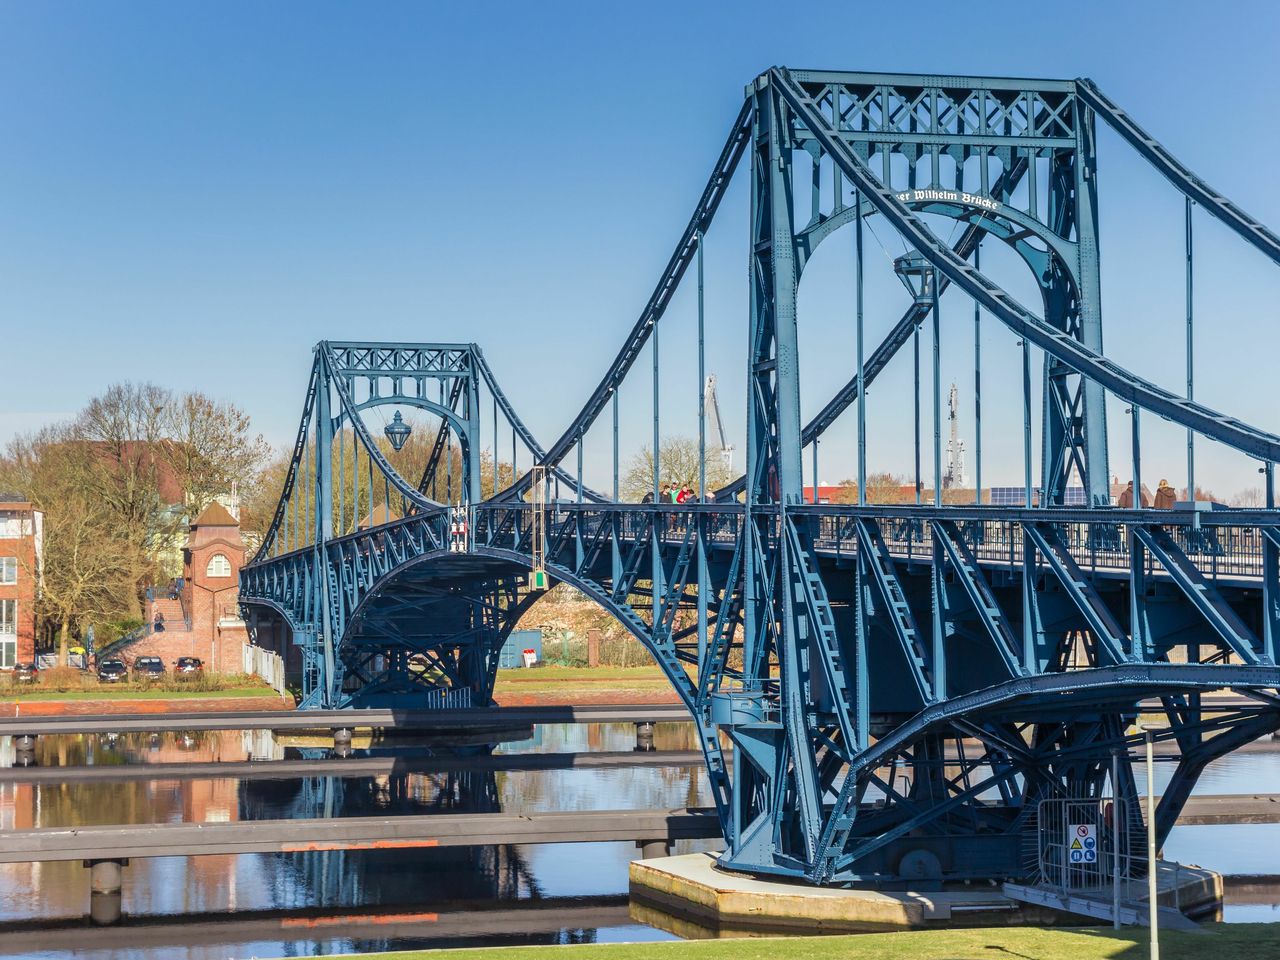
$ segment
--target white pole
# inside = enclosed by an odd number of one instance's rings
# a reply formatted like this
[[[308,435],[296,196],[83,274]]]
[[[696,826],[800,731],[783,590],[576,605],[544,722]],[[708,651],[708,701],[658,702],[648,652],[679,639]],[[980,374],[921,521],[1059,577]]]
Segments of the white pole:
[[[1113,896],[1113,929],[1119,929],[1121,925],[1120,916],[1121,894],[1121,873],[1119,844],[1121,835],[1119,818],[1121,814],[1119,803],[1120,796],[1118,786],[1120,762],[1120,750],[1113,751],[1112,762],[1112,801],[1110,825],[1112,848]]]
[[[1150,960],[1159,960],[1159,946],[1157,921],[1158,907],[1158,887],[1156,851],[1153,746],[1153,732],[1148,728],[1144,733],[1146,749],[1147,809],[1148,873],[1150,948]]]

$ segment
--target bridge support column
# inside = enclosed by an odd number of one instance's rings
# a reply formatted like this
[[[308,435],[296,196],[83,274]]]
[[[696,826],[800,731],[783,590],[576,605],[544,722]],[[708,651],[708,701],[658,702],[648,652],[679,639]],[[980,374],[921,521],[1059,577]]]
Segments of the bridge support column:
[[[128,864],[128,859],[122,860],[86,860],[83,865],[90,870],[90,920],[95,925],[113,925],[121,921],[122,881],[122,868]]]
[[[649,721],[635,722],[636,734],[636,744],[633,751],[640,752],[651,752],[655,751],[654,736],[654,723]]]
[[[26,767],[36,765],[36,759],[34,754],[36,739],[35,735],[22,735],[14,738],[14,745],[16,753],[15,766]]]
[[[668,839],[636,840],[636,846],[640,851],[641,859],[645,860],[671,856],[672,842]]]

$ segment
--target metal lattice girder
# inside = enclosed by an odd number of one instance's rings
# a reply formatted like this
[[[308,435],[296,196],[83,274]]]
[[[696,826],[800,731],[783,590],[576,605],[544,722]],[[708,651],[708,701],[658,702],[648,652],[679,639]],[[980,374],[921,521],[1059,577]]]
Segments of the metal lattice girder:
[[[859,599],[866,612],[859,612],[859,618],[880,613],[879,619],[888,621],[896,635],[922,703],[934,702],[945,695],[935,681],[934,651],[925,645],[911,605],[897,575],[893,558],[885,544],[878,525],[873,519],[855,518],[857,537],[856,547],[861,571],[865,571],[868,588],[873,586],[882,605],[880,611],[860,594]]]
[[[1124,649],[1125,632],[1091,583],[1089,576],[1082,570],[1058,532],[1052,525],[1044,523],[1026,523],[1022,528],[1023,537],[1036,548],[1088,624],[1094,638],[1107,655],[1108,662],[1112,664],[1122,663],[1130,659]]]
[[[947,557],[974,609],[978,614],[990,640],[1012,677],[1026,672],[1019,658],[1019,644],[999,603],[982,572],[977,560],[952,521],[938,521],[930,525],[934,536],[946,551]]]
[[[1158,562],[1229,648],[1245,663],[1252,664],[1271,661],[1259,657],[1261,645],[1257,637],[1225,600],[1209,579],[1204,576],[1163,527],[1148,527],[1137,525],[1130,528],[1132,534]]]

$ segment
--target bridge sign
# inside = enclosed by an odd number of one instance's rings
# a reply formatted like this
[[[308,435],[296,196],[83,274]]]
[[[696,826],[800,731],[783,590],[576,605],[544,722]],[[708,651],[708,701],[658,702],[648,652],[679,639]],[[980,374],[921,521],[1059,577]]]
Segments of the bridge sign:
[[[1085,824],[1068,824],[1066,831],[1066,844],[1071,864],[1092,864],[1097,862],[1097,838],[1096,825],[1091,823]]]

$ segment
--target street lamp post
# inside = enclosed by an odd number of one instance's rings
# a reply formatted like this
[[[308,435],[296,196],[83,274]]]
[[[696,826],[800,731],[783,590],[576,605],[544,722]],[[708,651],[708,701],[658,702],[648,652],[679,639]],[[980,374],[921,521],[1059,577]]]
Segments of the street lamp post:
[[[1147,793],[1146,816],[1148,856],[1148,883],[1150,960],[1159,960],[1158,913],[1158,886],[1156,848],[1154,774],[1153,746],[1155,728],[1140,721],[1136,726],[1144,735],[1146,758],[1146,781]]]

